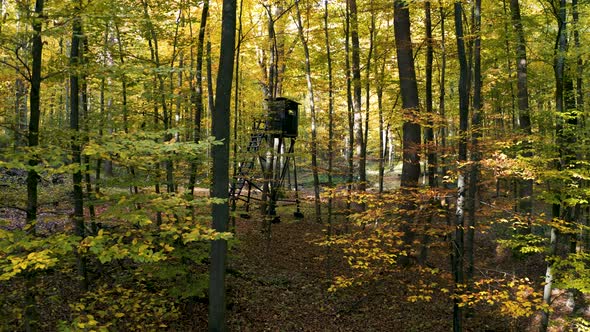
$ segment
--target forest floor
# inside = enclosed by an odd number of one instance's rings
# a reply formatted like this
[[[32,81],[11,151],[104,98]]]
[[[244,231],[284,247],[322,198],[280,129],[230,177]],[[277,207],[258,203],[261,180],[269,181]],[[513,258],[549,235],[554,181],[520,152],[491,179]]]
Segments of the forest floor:
[[[327,225],[314,222],[311,198],[313,194],[304,190],[301,196],[307,198],[303,205],[304,219],[289,217],[296,208],[292,206],[279,208],[282,222],[273,225],[270,239],[261,231],[261,216],[248,219],[236,218],[236,243],[230,251],[227,282],[228,326],[231,331],[451,331],[453,326],[452,317],[453,302],[450,296],[435,291],[428,300],[409,301],[412,287],[423,285],[440,289],[452,289],[449,251],[445,239],[431,248],[427,263],[436,273],[426,273],[418,266],[394,269],[374,280],[332,292],[328,290],[337,275],[351,275],[351,270],[342,253],[319,245],[326,237]],[[542,293],[546,264],[541,253],[524,259],[515,256],[507,249],[502,249],[497,242],[500,235],[484,227],[476,232],[476,278],[497,278],[498,284],[520,279],[531,280],[535,292]],[[475,305],[470,310],[464,323],[467,331],[538,331],[541,311],[529,317],[521,317],[507,309],[506,302],[493,304]],[[571,330],[564,327],[564,321],[571,312],[571,294],[557,289],[554,293],[552,320],[555,324],[548,330],[554,332]],[[191,322],[187,327],[195,331],[205,330],[207,325],[207,305],[200,304],[187,309]],[[512,203],[509,195],[494,198],[494,203],[500,208],[484,217],[490,219],[506,217]],[[386,173],[386,184],[399,186],[398,171]],[[333,234],[345,233],[345,221],[341,215],[334,225]],[[518,303],[516,294],[518,287],[514,287],[506,301],[521,307],[530,304]],[[590,320],[590,306],[585,309],[585,318]],[[588,294],[585,303],[590,303]]]
[[[444,238],[430,249],[427,264],[430,269],[425,272],[418,264],[405,268],[394,268],[360,284],[329,291],[335,276],[349,276],[352,272],[342,252],[335,248],[330,251],[319,243],[326,239],[327,225],[318,223],[314,219],[310,190],[302,191],[304,219],[293,218],[294,205],[282,206],[278,209],[282,222],[272,225],[271,235],[262,232],[262,218],[254,212],[250,219],[236,218],[235,239],[231,241],[228,264],[227,287],[227,320],[229,331],[452,331],[452,314],[453,302],[450,295],[439,290],[452,288],[448,244]],[[478,277],[497,278],[499,283],[521,278],[532,279],[536,292],[541,291],[546,264],[540,254],[523,260],[500,248],[497,243],[498,232],[486,232],[483,228],[476,232],[475,258]],[[537,331],[539,316],[512,318],[503,309],[502,302],[489,305],[475,305],[465,321],[466,331]],[[170,328],[176,331],[207,331],[207,305],[205,300],[181,306],[182,317]],[[552,320],[557,321],[568,315],[569,298],[564,290],[556,290]],[[344,234],[360,228],[348,224],[343,215],[338,215],[333,228],[333,234]],[[11,220],[23,220],[23,215],[13,210],[5,209],[0,211],[1,217]],[[419,294],[423,285],[426,291],[435,288],[428,298],[411,300],[412,295]],[[510,207],[510,196],[494,201],[499,206]],[[396,172],[390,172],[386,181],[390,184],[399,181]],[[486,215],[485,218],[499,219],[506,210],[498,209],[497,215]],[[63,223],[56,221],[51,232],[62,231]],[[50,217],[49,211],[42,211],[41,218]],[[553,332],[568,330],[555,325]],[[590,319],[590,308],[585,308],[586,319]],[[203,189],[199,194],[206,195],[208,190]]]
[[[326,227],[308,217],[302,220],[288,219],[272,226],[272,235],[269,240],[262,234],[260,221],[255,219],[238,219],[236,223],[237,244],[232,248],[229,261],[227,282],[228,326],[231,331],[452,331],[452,299],[448,296],[434,296],[428,301],[419,300],[414,302],[408,300],[408,286],[422,284],[451,288],[448,257],[443,250],[433,250],[429,259],[429,265],[438,267],[442,272],[436,276],[425,274],[416,268],[400,269],[373,281],[332,292],[327,291],[331,284],[330,276],[350,273],[349,268],[343,258],[332,252],[329,267],[326,261],[328,254],[326,247],[317,245],[325,236]],[[486,268],[505,277],[513,273],[512,278],[528,275],[538,281],[544,272],[544,263],[539,256],[526,264],[503,253],[498,253],[496,245],[481,236],[476,257],[482,267],[481,274]],[[466,331],[538,331],[539,314],[524,318],[510,318],[498,305],[475,306],[465,323]],[[199,304],[185,309],[185,318],[189,320],[183,328],[193,331],[205,331],[207,324],[207,304]],[[571,310],[568,297],[564,291],[556,290],[555,294],[553,320],[558,323],[548,331],[571,331],[559,325]],[[537,291],[542,289],[541,282],[537,282]]]
[[[305,219],[284,217],[292,207],[284,209],[281,223],[273,225],[270,239],[261,232],[261,219],[254,216],[250,219],[237,218],[236,225],[237,242],[230,251],[227,282],[228,326],[230,331],[450,331],[452,327],[452,301],[450,297],[434,295],[429,301],[409,301],[409,288],[421,284],[451,289],[448,251],[441,247],[432,249],[427,263],[441,272],[430,275],[417,267],[395,270],[372,281],[333,292],[328,291],[333,276],[350,274],[350,269],[340,252],[328,253],[327,248],[317,244],[325,239],[327,225],[314,222],[311,202],[307,202]],[[519,274],[542,275],[545,267],[541,258],[524,265],[501,252],[498,258],[497,247],[490,238],[479,236],[476,257],[480,265],[491,270],[490,274]],[[470,318],[465,321],[466,331],[534,331],[530,318],[513,319],[499,314],[501,305],[474,307]],[[207,304],[198,304],[185,309],[189,323],[183,326],[193,331],[205,331],[207,324]],[[337,233],[343,231],[337,227],[333,230]]]

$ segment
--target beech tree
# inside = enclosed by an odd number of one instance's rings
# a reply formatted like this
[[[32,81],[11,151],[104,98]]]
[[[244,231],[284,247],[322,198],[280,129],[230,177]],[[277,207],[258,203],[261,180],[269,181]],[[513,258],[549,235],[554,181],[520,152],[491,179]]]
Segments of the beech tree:
[[[455,1],[454,6],[454,11],[455,29],[457,48],[457,53],[460,66],[459,89],[459,136],[458,159],[459,167],[464,168],[458,170],[456,212],[452,245],[451,263],[456,288],[464,282],[464,236],[465,214],[466,174],[463,163],[467,162],[467,137],[469,109],[469,71],[465,46],[463,26],[463,7],[461,1]],[[453,300],[453,331],[463,331],[463,315],[459,298]]]
[[[416,119],[419,108],[418,90],[417,85],[412,47],[409,9],[404,1],[394,1],[394,26],[398,68],[399,75],[403,114],[403,132],[402,153],[403,163],[401,177],[401,186],[404,190],[404,194],[409,196],[413,193],[411,189],[417,187],[420,174],[419,146],[421,142],[421,129]],[[406,218],[404,229],[404,243],[408,246],[412,244],[414,236],[410,223],[412,218]],[[406,197],[404,207],[407,211],[411,211],[415,209],[415,203],[410,197]],[[404,263],[407,264],[407,258],[406,257]]]
[[[228,226],[229,218],[229,207],[227,203],[229,183],[229,154],[231,89],[233,74],[236,16],[236,0],[224,0],[223,5],[221,47],[217,80],[215,102],[215,108],[212,114],[212,135],[223,142],[219,145],[213,146],[212,151],[213,162],[212,169],[212,182],[211,197],[218,200],[212,206],[213,229],[219,232],[225,232]],[[227,249],[227,241],[222,239],[211,241],[211,260],[209,290],[209,331],[226,331],[227,327],[225,319],[226,310],[225,293],[225,276]]]

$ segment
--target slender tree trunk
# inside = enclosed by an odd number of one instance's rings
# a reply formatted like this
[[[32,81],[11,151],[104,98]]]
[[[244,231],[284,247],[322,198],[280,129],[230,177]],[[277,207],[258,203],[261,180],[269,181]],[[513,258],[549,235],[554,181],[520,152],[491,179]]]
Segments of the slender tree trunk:
[[[564,125],[563,120],[559,116],[567,111],[564,106],[564,82],[565,60],[565,52],[567,47],[566,26],[566,0],[560,0],[557,16],[558,26],[558,31],[556,39],[554,59],[554,68],[556,88],[555,101],[557,116],[556,133],[557,131],[557,142],[560,152],[560,163],[558,166],[558,170],[562,169],[564,165],[564,146],[563,148],[564,138],[563,133]],[[548,261],[546,270],[543,302],[549,306],[551,302],[551,293],[553,284],[554,274],[552,267],[552,262]],[[556,254],[558,230],[552,226],[550,238],[550,251],[547,255],[550,257]],[[546,331],[549,323],[549,313],[542,311],[541,331]],[[554,218],[559,217],[560,204],[553,204]]]
[[[105,121],[107,117],[105,93],[106,87],[106,79],[103,75],[100,82],[99,93],[99,115],[98,136],[101,137],[103,136],[103,132]],[[109,28],[109,23],[107,22],[105,26],[105,31],[103,43],[103,56],[104,56],[102,65],[106,68],[113,64],[111,59],[110,63],[106,61],[111,57],[107,57],[108,52],[109,36],[110,35]],[[95,168],[95,183],[93,197],[95,198],[99,195],[100,191],[100,184],[101,174],[102,160],[99,156],[96,161]],[[95,234],[102,225],[98,223],[94,225]]]
[[[370,111],[370,99],[371,77],[371,67],[372,59],[375,47],[375,39],[377,33],[375,19],[375,12],[373,0],[370,0],[370,8],[371,16],[369,30],[369,43],[366,66],[365,69],[366,74],[365,91],[365,110],[363,134],[360,157],[360,168],[359,170],[361,183],[364,183],[364,187],[368,186],[367,171],[366,172],[367,164],[367,153],[369,129]],[[363,204],[363,210],[366,209],[366,204]]]
[[[515,112],[515,99],[514,88],[512,79],[508,79],[509,90],[511,98],[510,99],[511,103],[510,105],[510,109],[512,129],[516,127],[516,117],[514,116]],[[509,31],[509,24],[505,22],[504,29],[504,35],[506,36],[505,41],[505,46],[506,54],[511,54],[510,48]],[[513,71],[512,68],[512,63],[510,59],[511,58],[507,58],[506,63],[506,67],[508,75],[511,75]],[[507,10],[506,4],[506,0],[503,0],[503,11],[506,16],[508,15]],[[504,117],[504,111],[502,111],[502,116]],[[504,118],[502,122],[504,123]],[[504,129],[504,126],[501,127]]]
[[[359,159],[358,164],[358,170],[359,178],[358,189],[362,191],[366,190],[366,160],[362,154],[364,143],[363,125],[362,118],[361,99],[362,95],[361,88],[360,48],[358,25],[358,19],[357,0],[347,0],[349,4],[349,10],[351,46],[351,52],[352,90],[352,100],[354,123],[354,135],[355,149]]]
[[[315,103],[314,92],[311,74],[310,54],[306,38],[305,39],[302,23],[299,5],[299,1],[295,1],[296,17],[296,22],[300,39],[304,50],[305,62],[305,71],[309,100],[311,119],[311,158],[314,187],[316,221],[321,223],[321,210],[320,187],[318,171],[317,152],[316,110],[315,109]]]
[[[354,113],[352,91],[352,83],[350,57],[350,31],[351,27],[350,8],[349,1],[346,1],[345,26],[345,59],[346,81],[347,105],[348,127],[347,162],[348,166],[347,173],[347,213],[351,213],[352,190],[354,181],[354,143],[355,139],[354,134]]]
[[[33,149],[39,145],[40,102],[40,98],[42,54],[43,43],[41,38],[42,20],[38,19],[33,21],[32,54],[31,79],[29,128],[28,133],[28,146]],[[39,176],[33,167],[39,165],[39,158],[35,156],[28,161],[30,167],[27,177],[27,207],[26,218],[27,224],[31,224],[36,221],[37,217],[38,197],[37,188]],[[36,0],[35,9],[35,16],[43,19],[43,15],[44,0]],[[31,227],[31,232],[35,233],[35,227]]]
[[[385,162],[387,150],[387,140],[384,123],[383,106],[384,75],[385,69],[385,65],[386,61],[382,61],[379,77],[377,81],[376,93],[377,97],[378,108],[379,126],[379,155],[378,178],[378,191],[381,195],[384,191],[384,184]]]
[[[577,110],[583,114],[585,108],[584,105],[583,74],[584,72],[584,62],[582,57],[583,51],[581,47],[580,33],[580,29],[579,10],[578,0],[572,0],[572,6],[573,32],[574,44],[576,51],[576,106]]]
[[[544,303],[549,304],[551,303],[551,295],[554,278],[554,273],[552,267],[552,263],[548,263],[547,266],[545,276],[545,282],[543,294],[543,299]],[[550,257],[556,254],[557,248],[557,232],[556,228],[552,227],[550,233],[550,242],[549,247],[550,247],[548,255]],[[541,311],[541,331],[547,331],[548,326],[549,322],[549,313],[545,311]]]
[[[229,207],[227,203],[229,183],[230,106],[231,100],[231,88],[234,66],[235,29],[236,25],[236,0],[223,0],[221,45],[215,102],[215,109],[212,114],[212,135],[218,140],[223,140],[223,143],[212,147],[213,166],[211,198],[220,199],[222,203],[212,204],[212,217],[214,230],[218,232],[226,232],[229,219]],[[225,274],[227,250],[227,240],[219,239],[211,242],[211,260],[209,286],[209,331],[224,331],[228,329],[225,320],[226,305],[225,300]]]
[[[143,5],[144,17],[147,23],[147,27],[149,35],[148,42],[150,50],[151,58],[157,71],[161,66],[158,37],[150,16],[148,0],[143,0]],[[157,86],[159,99],[162,110],[162,121],[164,126],[164,130],[167,131],[170,127],[171,122],[170,111],[168,107],[166,98],[167,94],[164,82],[164,75],[156,71],[155,76],[157,80]],[[174,192],[173,165],[171,160],[167,159],[165,163],[167,192]],[[165,132],[163,139],[169,142],[172,138],[171,134]],[[159,188],[159,183],[157,185]]]
[[[446,90],[445,92],[446,70],[446,45],[445,18],[446,18],[442,1],[439,0],[440,25],[441,27],[441,59],[439,83],[439,115],[443,122],[440,128],[441,146],[442,155],[441,158],[441,171],[443,176],[448,176],[448,159],[446,158],[448,130],[448,124],[445,112],[445,98]],[[445,205],[449,207],[449,204]]]
[[[406,2],[401,0],[395,0],[394,5],[394,28],[398,65],[403,114],[404,115],[402,149],[403,161],[401,179],[401,186],[404,197],[403,202],[403,208],[405,212],[403,230],[404,234],[403,241],[409,252],[413,243],[414,233],[411,225],[416,205],[413,195],[413,188],[417,188],[420,174],[420,165],[419,152],[421,141],[421,129],[416,120],[419,110],[419,101],[411,38],[410,15]],[[409,264],[409,253],[408,256],[402,256],[399,262],[403,265]]]
[[[196,56],[197,60],[195,75],[195,84],[194,88],[191,92],[191,100],[195,110],[193,139],[195,143],[199,143],[201,134],[201,125],[202,115],[204,111],[203,98],[203,74],[202,76],[204,44],[207,20],[208,16],[209,0],[205,0],[203,3],[197,45],[197,54]],[[191,167],[188,188],[189,192],[194,196],[194,189],[196,181],[197,171],[198,165],[196,160],[191,162]]]
[[[125,133],[128,134],[129,132],[129,112],[127,98],[127,77],[124,72],[120,77],[121,83],[121,96],[123,119],[123,128]],[[125,64],[125,59],[123,51],[122,40],[119,25],[115,22],[115,30],[117,38],[119,56],[120,64],[123,65]],[[139,189],[136,183],[135,168],[131,165],[128,170],[133,180],[133,185],[129,188],[133,193],[137,194],[139,193]],[[110,167],[109,167],[111,174],[107,174],[110,176],[113,176],[112,171],[112,162],[109,162]]]
[[[437,159],[435,142],[434,137],[434,120],[432,83],[433,71],[433,56],[434,52],[433,45],[431,12],[431,2],[426,0],[424,4],[425,9],[426,41],[427,45],[426,56],[426,70],[425,68],[426,82],[425,102],[427,117],[427,122],[425,130],[425,142],[427,149],[428,179],[430,188],[433,188],[437,186]]]
[[[454,277],[454,281],[456,286],[464,283],[463,267],[464,243],[464,223],[465,195],[466,189],[464,164],[467,160],[467,138],[469,107],[469,85],[468,81],[469,71],[465,47],[463,29],[463,10],[461,1],[456,1],[454,5],[454,10],[455,30],[457,41],[457,54],[460,66],[459,91],[459,113],[460,117],[458,162],[459,166],[458,173],[457,194],[455,227],[453,239],[452,270]],[[463,323],[462,310],[459,299],[455,297],[453,309],[453,330],[458,332],[463,330]],[[460,292],[456,288],[455,292]]]
[[[434,119],[432,88],[433,66],[433,53],[434,55],[433,45],[431,11],[431,4],[429,0],[424,3],[425,13],[426,43],[427,47],[426,54],[426,64],[425,101],[427,122],[424,132],[424,136],[427,154],[427,167],[428,183],[431,188],[437,187],[436,178],[436,171],[437,167],[436,162],[437,157],[434,136]],[[427,259],[429,236],[424,233],[421,245],[419,260],[420,264],[425,264]],[[428,224],[432,219],[432,213],[428,214]],[[435,204],[434,199],[428,204]]]
[[[376,91],[378,107],[379,127],[379,144],[378,189],[379,194],[383,194],[384,190],[385,163],[388,158],[388,125],[386,128],[383,110],[383,94],[385,86],[385,75],[386,63],[388,63],[382,58],[380,66],[376,75],[377,78],[376,83]],[[399,93],[396,98],[395,104],[397,104]],[[389,22],[386,27],[389,28]],[[391,160],[389,160],[390,164]]]
[[[83,203],[82,173],[81,168],[82,162],[81,157],[79,115],[80,107],[80,78],[79,73],[82,55],[80,53],[81,48],[82,24],[79,11],[81,7],[77,0],[74,0],[74,7],[76,12],[73,21],[73,29],[70,54],[70,69],[72,72],[70,75],[70,128],[73,132],[71,147],[72,149],[72,163],[79,166],[73,174],[73,201],[74,205],[73,220],[76,235],[83,239],[85,236],[85,227]],[[78,272],[82,290],[86,291],[88,289],[85,257],[79,254],[77,258],[78,260]]]
[[[32,60],[30,82],[30,111],[28,131],[28,144],[29,148],[34,149],[39,145],[40,101],[40,97],[43,41],[41,35],[43,19],[44,4],[44,0],[36,0],[34,15],[37,19],[33,20],[32,24],[33,30],[31,56]],[[28,160],[29,169],[27,175],[27,197],[26,220],[30,234],[36,235],[36,226],[38,203],[38,182],[39,176],[34,167],[39,164],[39,157],[34,156]],[[37,331],[38,327],[38,315],[35,298],[35,283],[34,276],[30,275],[27,279],[26,286],[24,320],[25,331]]]
[[[150,52],[150,59],[156,70],[160,67],[159,55],[157,41],[157,37],[151,21],[148,9],[149,7],[147,0],[142,0],[144,19],[146,23],[149,35],[147,39]],[[152,96],[159,96],[161,101],[165,106],[165,98],[163,88],[163,79],[160,73],[156,72],[153,78],[153,82],[151,87],[152,91]],[[155,183],[154,188],[155,194],[159,196],[161,194],[160,185],[161,179],[160,164],[158,161],[155,165]],[[157,100],[152,97],[153,107],[154,130],[158,130],[159,116],[159,108]],[[156,214],[156,224],[159,226],[162,222],[162,212],[158,211]],[[166,110],[164,113],[164,127],[166,127],[167,118],[166,117]]]
[[[579,9],[578,0],[572,0],[572,17],[573,35],[576,58],[576,70],[575,79],[576,83],[575,102],[575,108],[578,114],[585,114],[583,81],[584,67],[584,62],[582,57],[583,51],[581,47],[580,35],[580,31]],[[584,248],[585,244],[584,237],[588,233],[588,229],[579,232],[581,242],[579,247]],[[586,126],[585,121],[581,121],[580,128],[582,133],[586,132]],[[580,187],[588,187],[588,182],[586,181],[580,181]],[[580,219],[583,219],[583,213],[579,213]],[[576,220],[576,222],[583,224],[583,220]],[[580,211],[583,211],[581,207],[577,206]],[[571,94],[574,94],[573,90]],[[575,243],[571,244],[575,246]],[[575,253],[575,248],[573,248]],[[579,291],[577,291],[578,295]]]
[[[207,85],[207,102],[208,112],[206,113],[209,123],[211,120],[211,114],[214,109],[214,100],[215,92],[214,92],[212,67],[211,48],[211,43],[208,38],[206,45],[206,71],[207,79],[206,77]],[[210,149],[209,152],[208,159],[210,159]],[[206,135],[209,136],[209,131],[207,131]]]
[[[468,213],[468,224],[465,242],[465,250],[467,257],[466,282],[471,290],[474,271],[474,243],[476,220],[476,197],[478,189],[479,171],[479,165],[481,157],[479,142],[481,135],[482,81],[481,72],[481,0],[475,0],[474,5],[474,20],[473,29],[475,34],[474,47],[474,60],[473,73],[474,77],[472,109],[473,109],[472,117],[471,146],[471,165],[469,177],[469,184],[467,201],[469,206]]]
[[[327,214],[328,222],[327,234],[326,235],[328,241],[330,241],[332,237],[333,217],[333,197],[334,193],[333,172],[334,150],[334,97],[333,78],[332,63],[329,28],[329,19],[328,0],[324,0],[324,30],[326,50],[326,59],[328,75],[328,171],[328,185],[330,192],[328,198]],[[327,245],[327,257],[326,261],[327,279],[331,280],[332,276],[331,267],[331,246]]]
[[[242,22],[243,4],[243,0],[240,0],[239,8],[239,12],[237,20],[238,28],[238,39],[235,58],[234,91],[234,106],[233,129],[232,127],[233,135],[232,151],[233,159],[233,168],[232,185],[235,189],[237,184],[238,166],[238,129],[240,121],[240,103],[242,84],[241,86],[242,76],[242,68],[240,67],[241,57],[241,49],[243,38],[243,26]],[[236,225],[235,213],[233,213],[236,209],[237,199],[234,197],[230,197],[231,209],[232,212],[231,217],[231,231],[235,233]],[[289,182],[289,189],[290,187],[290,180]]]
[[[90,157],[86,155],[83,159],[83,163],[85,171],[84,174],[84,179],[86,190],[87,206],[91,224],[91,233],[95,235],[98,230],[98,226],[96,222],[96,214],[94,204],[95,195],[92,187],[90,163]],[[80,75],[80,94],[83,128],[83,133],[84,131],[82,142],[87,145],[89,138],[89,102],[87,76],[87,69],[83,68]],[[88,39],[85,35],[81,37],[81,47],[79,58],[80,63],[83,67],[87,66],[86,54],[89,53]]]
[[[529,100],[527,82],[527,65],[526,44],[520,11],[520,5],[518,0],[510,0],[510,6],[513,26],[517,37],[516,55],[517,67],[517,94],[519,114],[519,124],[522,134],[529,136],[532,134],[529,106]],[[532,210],[533,179],[521,179],[519,182],[519,194],[518,211],[530,217]],[[532,157],[531,143],[527,139],[523,140],[522,153],[523,157]],[[530,232],[530,223],[526,229],[526,233]]]

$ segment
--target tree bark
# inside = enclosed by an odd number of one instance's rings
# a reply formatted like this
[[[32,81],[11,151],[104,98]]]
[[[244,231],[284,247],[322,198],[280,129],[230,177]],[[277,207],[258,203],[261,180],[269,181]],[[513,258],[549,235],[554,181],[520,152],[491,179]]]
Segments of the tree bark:
[[[481,0],[475,0],[474,5],[474,17],[473,28],[475,35],[474,45],[473,86],[472,116],[471,145],[471,165],[469,177],[469,184],[467,201],[469,206],[468,213],[468,224],[465,242],[465,250],[467,257],[466,280],[471,290],[474,271],[474,243],[476,220],[476,197],[478,189],[479,171],[479,165],[481,158],[481,154],[479,148],[479,141],[481,137],[482,81],[481,72]]]
[[[429,186],[433,188],[437,186],[437,159],[435,142],[434,137],[434,120],[432,83],[433,73],[433,56],[434,52],[433,45],[431,12],[431,1],[425,1],[425,17],[426,39],[427,50],[426,51],[426,64],[425,73],[426,77],[425,96],[425,101],[427,121],[424,136],[427,151],[428,177]]]
[[[373,55],[375,51],[375,40],[377,32],[376,27],[375,10],[373,0],[370,0],[370,8],[371,16],[369,30],[369,44],[365,69],[366,74],[365,89],[365,111],[363,131],[363,136],[360,155],[360,179],[361,183],[364,183],[364,188],[368,187],[367,170],[366,172],[367,164],[367,159],[368,139],[369,131],[370,109],[371,67]],[[366,204],[363,204],[363,210],[366,209]]]
[[[41,35],[44,16],[44,0],[36,0],[35,4],[34,17],[32,24],[33,31],[31,55],[32,63],[30,81],[30,111],[28,131],[28,147],[34,150],[39,144],[40,104],[40,97],[43,43]],[[36,231],[36,226],[38,203],[38,184],[39,176],[34,168],[39,164],[39,157],[34,155],[28,161],[29,169],[27,175],[27,196],[26,221],[30,233],[35,235]],[[26,332],[38,330],[38,312],[37,312],[34,287],[35,288],[34,276],[29,276],[26,284],[27,288],[25,296],[24,324]]]
[[[324,0],[324,28],[326,51],[326,61],[328,73],[328,171],[328,185],[330,192],[328,199],[327,214],[328,222],[327,235],[327,240],[330,241],[332,236],[333,216],[333,193],[332,191],[334,187],[333,178],[334,144],[334,97],[333,78],[332,61],[329,28],[328,20],[329,16],[328,4],[328,0]],[[331,280],[332,276],[331,271],[331,246],[327,245],[327,252],[326,266],[327,270],[327,279]]]
[[[448,176],[448,159],[446,158],[448,129],[448,125],[445,112],[445,98],[446,90],[445,92],[446,69],[446,47],[445,14],[442,2],[439,0],[439,6],[441,33],[441,59],[439,85],[439,115],[443,122],[440,128],[441,150],[443,153],[441,157],[441,168],[442,176]],[[443,187],[447,187],[448,185],[443,184]],[[445,205],[449,207],[449,204]]]
[[[452,245],[452,270],[454,277],[455,286],[459,285],[464,283],[463,266],[464,244],[464,225],[465,195],[466,187],[465,178],[466,174],[463,163],[467,162],[467,138],[469,107],[469,92],[468,79],[469,71],[466,54],[465,47],[462,15],[463,17],[463,10],[461,1],[456,1],[454,5],[454,10],[455,30],[457,41],[457,54],[460,66],[459,91],[459,114],[460,116],[458,161],[459,165],[458,173],[455,227]],[[459,305],[461,300],[455,297],[453,308],[453,331],[462,331],[463,325],[462,309]],[[459,292],[456,287],[455,292]]]
[[[519,127],[521,132],[529,137],[532,133],[529,106],[528,86],[527,77],[527,63],[526,44],[520,11],[520,5],[518,0],[511,0],[510,5],[513,28],[517,36],[516,56],[517,68],[517,94],[519,114]],[[533,179],[521,179],[519,182],[519,194],[518,211],[530,217],[532,210]],[[523,140],[522,153],[523,157],[532,157],[531,143],[527,139]],[[525,233],[530,232],[530,224]]]
[[[32,61],[30,83],[30,110],[28,134],[28,147],[34,149],[39,145],[40,102],[41,73],[43,41],[41,37],[44,0],[37,0],[35,4],[35,15],[37,19],[33,20],[32,26],[34,31],[32,39]],[[37,217],[38,198],[37,187],[39,177],[34,167],[38,165],[40,160],[35,156],[28,161],[29,168],[27,176],[27,204],[26,221],[29,225],[36,221]],[[35,227],[31,227],[31,232],[35,233]]]
[[[76,12],[73,21],[73,28],[70,53],[70,69],[72,73],[70,75],[70,128],[73,133],[71,140],[72,156],[72,163],[78,166],[73,174],[73,206],[74,204],[73,218],[74,226],[76,235],[83,239],[85,236],[85,226],[83,204],[82,172],[81,170],[82,166],[80,140],[79,112],[80,108],[80,85],[79,66],[81,62],[81,48],[82,24],[80,16],[80,4],[74,0],[74,7]],[[78,254],[78,273],[81,279],[81,288],[85,291],[88,289],[85,258]]]
[[[424,3],[425,17],[425,33],[427,49],[426,52],[425,77],[425,101],[427,122],[424,132],[424,137],[427,155],[427,166],[428,184],[432,189],[437,187],[436,178],[437,172],[436,157],[436,143],[434,139],[434,120],[432,83],[433,73],[433,53],[434,55],[433,45],[431,11],[431,4],[429,0]],[[427,259],[428,251],[428,243],[430,240],[428,234],[424,234],[422,240],[420,251],[419,260],[419,264],[425,264]],[[428,213],[428,223],[432,222],[432,213]],[[434,204],[435,200],[431,200],[428,204]]]
[[[344,28],[345,38],[345,60],[346,82],[347,108],[348,130],[348,138],[346,151],[347,167],[347,202],[346,209],[348,214],[352,213],[351,209],[352,191],[354,180],[354,144],[355,140],[354,129],[354,113],[352,91],[352,83],[350,57],[350,27],[351,23],[350,14],[349,1],[346,1],[345,24]]]
[[[299,5],[299,1],[296,0],[295,4],[296,14],[296,23],[298,30],[299,37],[303,45],[305,60],[305,74],[306,78],[310,109],[311,121],[311,162],[314,187],[314,199],[316,221],[321,223],[321,210],[320,187],[318,171],[317,152],[317,145],[316,116],[314,92],[311,74],[310,54],[307,42],[304,35]]]
[[[409,264],[409,253],[414,237],[414,232],[411,227],[412,215],[416,207],[416,203],[412,196],[413,192],[412,188],[417,188],[420,174],[420,165],[419,152],[421,141],[421,128],[417,121],[419,109],[419,101],[411,38],[410,15],[406,1],[396,0],[394,4],[394,29],[396,49],[397,53],[400,90],[402,99],[403,119],[403,141],[401,187],[404,197],[402,206],[405,211],[404,216],[404,224],[402,228],[404,233],[403,241],[408,250],[408,255],[400,257],[400,264],[405,265]]]
[[[419,154],[419,146],[421,142],[421,137],[420,126],[416,121],[417,114],[419,110],[419,104],[417,84],[412,51],[411,35],[409,10],[405,1],[395,1],[394,12],[394,27],[398,64],[403,113],[404,118],[403,127],[403,161],[401,181],[401,187],[417,187],[420,173]]]
[[[511,104],[510,109],[512,129],[516,127],[515,106],[515,101],[516,97],[514,93],[514,89],[513,80],[509,79],[508,81],[510,93],[511,98],[510,99]],[[504,30],[506,38],[505,39],[505,46],[506,54],[510,54],[509,25],[507,21],[504,25]],[[512,64],[510,58],[507,58],[506,63],[506,68],[509,76],[513,72],[512,68]],[[506,0],[503,0],[503,10],[505,15],[508,15],[507,10],[506,4]],[[504,111],[502,111],[502,129],[505,129],[504,122]]]
[[[348,0],[349,5],[350,21],[351,54],[352,88],[352,102],[354,122],[354,135],[355,149],[359,159],[358,164],[358,170],[359,178],[358,189],[362,191],[366,190],[366,156],[361,155],[365,144],[364,140],[362,116],[361,101],[362,94],[361,89],[360,49],[358,26],[358,13],[356,0]]]
[[[223,140],[222,144],[212,146],[212,184],[211,197],[222,200],[221,203],[212,204],[212,211],[213,229],[218,232],[225,232],[228,226],[229,216],[229,206],[227,202],[228,197],[229,179],[230,110],[232,81],[233,77],[236,16],[236,0],[223,0],[221,44],[214,109],[212,113],[212,135],[218,140]],[[211,242],[211,259],[209,289],[209,331],[224,331],[228,329],[225,320],[226,307],[225,298],[225,280],[227,248],[227,240],[219,239]]]
[[[193,140],[195,143],[199,143],[201,134],[201,120],[204,109],[203,100],[203,78],[202,71],[203,65],[204,41],[206,29],[206,25],[208,16],[209,0],[204,0],[201,15],[200,27],[197,42],[197,47],[195,79],[195,84],[194,89],[191,90],[191,99],[194,109],[195,107]],[[189,192],[194,196],[194,189],[196,182],[197,171],[198,165],[196,161],[192,161],[191,165],[188,188]]]

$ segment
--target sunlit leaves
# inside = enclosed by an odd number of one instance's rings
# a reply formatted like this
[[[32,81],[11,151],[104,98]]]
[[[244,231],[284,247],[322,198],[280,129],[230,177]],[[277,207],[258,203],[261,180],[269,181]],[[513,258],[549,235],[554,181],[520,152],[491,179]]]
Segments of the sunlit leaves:
[[[77,245],[79,238],[75,236],[64,234],[58,234],[45,238],[36,237],[31,235],[24,231],[18,230],[14,231],[0,230],[0,281],[6,281],[24,272],[41,271],[54,267],[59,261],[72,252]]]
[[[67,331],[90,330],[100,331],[125,330],[157,330],[166,329],[170,323],[179,318],[179,311],[173,300],[166,297],[165,291],[160,291],[155,294],[139,282],[130,287],[121,284],[111,285],[104,284],[97,287],[93,292],[89,292],[78,302],[70,305],[75,318],[70,322],[60,322],[61,330]]]
[[[527,278],[514,278],[510,279],[498,278],[479,279],[473,283],[473,291],[467,292],[465,286],[462,287],[463,291],[458,295],[461,300],[461,306],[492,305],[499,305],[501,314],[516,319],[522,317],[528,317],[540,310],[548,310],[548,306],[542,303],[542,294],[536,291],[533,283]]]
[[[554,258],[554,266],[557,271],[557,281],[558,287],[569,289],[576,289],[584,293],[590,293],[590,254],[586,253],[574,253],[576,254],[571,254],[564,258]]]

